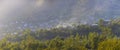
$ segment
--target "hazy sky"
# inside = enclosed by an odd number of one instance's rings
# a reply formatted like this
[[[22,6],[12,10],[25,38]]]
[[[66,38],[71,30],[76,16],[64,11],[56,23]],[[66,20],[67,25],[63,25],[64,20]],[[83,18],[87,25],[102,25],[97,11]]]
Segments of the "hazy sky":
[[[24,26],[28,26],[29,24],[29,28],[31,26],[36,26],[47,27],[55,24],[64,23],[69,23],[74,22],[72,23],[81,22],[95,22],[96,20],[101,18],[108,19],[112,18],[117,16],[118,18],[120,15],[120,0],[0,0],[0,27],[4,26],[1,24],[11,25],[7,28],[16,26],[15,28],[19,27],[19,28]]]
[[[36,7],[40,7],[44,2],[44,0],[0,0],[0,16],[6,17],[7,16],[11,15],[12,16],[16,15],[16,13],[20,13],[20,12],[23,13],[23,12],[26,13],[26,10],[28,14],[30,10],[31,12],[32,10],[32,9]],[[18,15],[20,14],[17,14]],[[23,14],[21,14],[21,15],[22,15]]]
[[[96,14],[101,15],[102,13],[106,13],[104,14],[108,13],[108,15],[110,11],[110,14],[112,10],[113,11],[115,12],[111,14],[115,15],[117,11],[118,13],[119,11],[119,7],[120,7],[119,3],[120,1],[118,0],[0,0],[0,21],[5,21],[5,19],[12,20],[12,19],[15,20],[13,19],[23,18],[25,19],[27,17],[31,17],[31,16],[35,18],[39,17],[43,18],[39,20],[42,20],[44,19],[47,20],[48,16],[55,16],[56,13],[59,16],[55,18],[59,18],[61,16],[67,17],[60,13],[65,13],[65,15],[75,17],[74,19],[76,18],[78,19],[83,18],[84,15],[84,18],[89,18],[85,16],[87,15],[85,14],[90,14],[86,16],[97,15],[94,13],[98,13]],[[38,20],[40,19],[34,19],[34,20]],[[71,14],[72,12],[72,16]]]

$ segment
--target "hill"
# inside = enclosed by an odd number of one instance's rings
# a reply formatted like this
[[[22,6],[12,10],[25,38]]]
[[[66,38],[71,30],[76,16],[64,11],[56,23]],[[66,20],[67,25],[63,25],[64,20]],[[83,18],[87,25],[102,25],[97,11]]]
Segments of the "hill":
[[[20,32],[13,34],[7,34],[4,38],[0,40],[0,49],[3,50],[90,50],[88,49],[95,50],[109,50],[107,49],[114,50],[119,50],[120,48],[119,46],[120,42],[119,35],[120,37],[120,31],[119,27],[120,29],[120,24],[111,22],[112,21],[105,21],[101,19],[97,24],[89,25],[74,25],[74,27],[62,27],[62,26],[58,28],[59,27],[55,28],[47,29],[42,29],[34,31],[30,30],[29,29],[22,32]]]

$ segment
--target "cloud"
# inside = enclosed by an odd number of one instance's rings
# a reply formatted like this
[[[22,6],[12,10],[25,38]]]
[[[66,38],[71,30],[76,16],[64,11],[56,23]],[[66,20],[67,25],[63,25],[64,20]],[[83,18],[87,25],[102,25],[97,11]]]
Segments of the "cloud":
[[[118,2],[120,1],[116,0],[80,0],[75,4],[77,5],[73,6],[72,11],[70,16],[72,17],[68,18],[70,19],[65,21],[74,23],[79,22],[84,22],[91,23],[95,22],[99,19],[101,18],[106,19],[107,18],[108,19],[112,18],[117,15],[118,17],[120,15],[118,10],[119,10],[118,8],[117,11],[113,11],[115,10],[117,10],[112,7],[115,7],[120,8],[120,7],[114,5],[118,5],[119,3]]]
[[[33,26],[39,26],[46,27],[63,23],[76,23],[81,22],[85,23],[87,22],[89,23],[97,21],[97,19],[104,18],[111,18],[111,17],[116,16],[120,16],[120,11],[117,10],[120,10],[119,2],[120,2],[119,0],[0,0],[0,25],[2,24],[11,25],[9,24],[13,25],[11,27],[16,25],[16,27],[14,28],[21,26],[19,27],[23,27],[20,25],[23,25],[27,23],[29,26],[29,24]],[[110,17],[108,16],[112,16]],[[19,23],[16,23],[17,22]],[[14,23],[16,24],[13,24]]]
[[[13,21],[19,18],[24,18],[24,17],[27,17],[30,16],[34,10],[39,8],[39,10],[43,3],[44,3],[44,0],[0,0],[0,22],[3,22],[4,23],[5,21],[8,22],[9,20],[13,20]],[[6,19],[8,19],[6,20]],[[8,21],[7,20],[8,20]]]

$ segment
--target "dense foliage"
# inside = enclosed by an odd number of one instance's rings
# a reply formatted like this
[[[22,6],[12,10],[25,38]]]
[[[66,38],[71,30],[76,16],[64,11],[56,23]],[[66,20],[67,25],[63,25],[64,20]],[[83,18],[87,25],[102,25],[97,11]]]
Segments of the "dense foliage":
[[[1,40],[0,41],[0,50],[120,50],[120,41],[119,37],[120,29],[120,24],[118,23],[113,22],[109,21],[110,22],[101,20],[97,23],[99,25],[74,25],[74,27],[69,27],[63,28],[63,27],[47,29],[42,29],[35,31],[30,30],[28,29],[22,32],[18,32],[17,34],[7,34],[6,37]]]

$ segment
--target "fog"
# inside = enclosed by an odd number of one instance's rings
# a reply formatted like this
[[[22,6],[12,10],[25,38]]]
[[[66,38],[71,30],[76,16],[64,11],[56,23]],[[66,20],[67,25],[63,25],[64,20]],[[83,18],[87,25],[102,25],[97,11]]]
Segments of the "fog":
[[[19,30],[27,28],[35,29],[36,28],[41,28],[54,27],[56,25],[64,23],[70,24],[71,23],[93,23],[97,21],[102,18],[107,20],[109,19],[116,18],[120,16],[120,3],[119,5],[120,1],[118,0],[0,0],[0,25],[1,31],[5,30],[10,31],[12,30],[9,28],[13,28],[12,31],[15,30]]]

